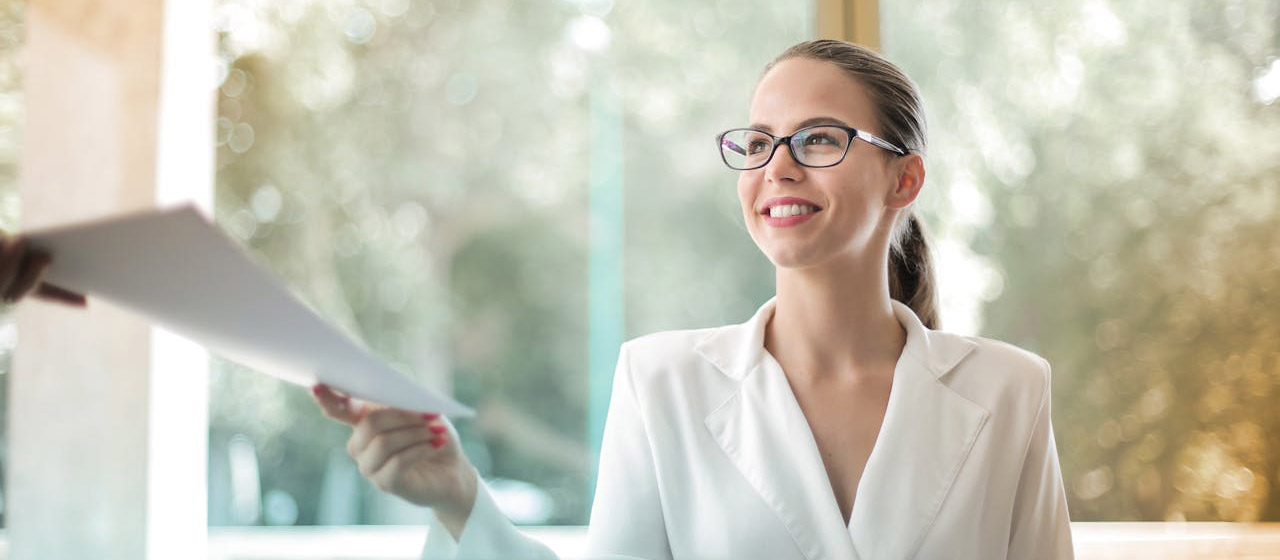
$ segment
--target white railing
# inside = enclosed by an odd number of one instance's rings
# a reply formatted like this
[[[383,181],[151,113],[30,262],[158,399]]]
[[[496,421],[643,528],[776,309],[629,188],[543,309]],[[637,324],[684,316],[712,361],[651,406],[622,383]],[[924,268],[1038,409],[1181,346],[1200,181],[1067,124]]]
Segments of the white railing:
[[[1183,560],[1263,559],[1280,558],[1280,523],[1246,524],[1234,523],[1105,523],[1081,522],[1072,524],[1078,560],[1129,560],[1138,559]],[[425,538],[425,528],[416,526],[339,527],[335,528],[218,528],[209,530],[210,560],[259,560],[267,558],[285,560],[355,558],[375,560],[401,560],[416,559]],[[522,531],[544,542],[563,557],[572,558],[580,556],[585,527],[525,527]]]
[[[1072,525],[1078,560],[1249,560],[1280,559],[1280,523],[1161,523],[1079,522]],[[425,539],[425,528],[418,526],[353,526],[349,527],[315,527],[273,528],[269,527],[213,528],[209,530],[209,560],[332,560],[357,558],[371,560],[416,560]],[[526,527],[521,530],[545,543],[563,557],[574,558],[580,556],[585,527]],[[7,538],[0,532],[0,560],[8,557]]]

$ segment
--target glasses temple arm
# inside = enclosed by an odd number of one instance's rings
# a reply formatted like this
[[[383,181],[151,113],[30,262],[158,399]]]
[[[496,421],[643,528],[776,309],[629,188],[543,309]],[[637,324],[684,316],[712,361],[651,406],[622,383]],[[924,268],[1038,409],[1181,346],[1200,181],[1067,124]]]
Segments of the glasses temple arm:
[[[722,146],[724,146],[741,155],[746,155],[746,149],[727,139],[722,139],[721,142]]]
[[[870,143],[887,150],[891,151],[900,155],[907,155],[906,151],[870,133],[859,130],[856,133],[858,137],[862,138]]]

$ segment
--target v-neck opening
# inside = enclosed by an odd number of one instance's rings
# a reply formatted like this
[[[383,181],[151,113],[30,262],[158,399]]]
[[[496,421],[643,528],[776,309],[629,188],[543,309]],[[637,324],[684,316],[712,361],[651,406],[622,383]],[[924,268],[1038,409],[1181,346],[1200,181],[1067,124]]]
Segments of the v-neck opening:
[[[885,413],[881,420],[879,429],[856,486],[848,522],[841,522],[852,541],[853,524],[858,517],[856,514],[859,509],[864,483],[883,440],[895,397],[898,392],[899,368],[906,355],[905,345],[894,367],[893,376],[890,382],[890,393],[886,402]],[[822,473],[836,506],[836,515],[842,516],[833,485],[811,424],[804,412],[787,375],[780,363],[767,348],[761,346],[761,358],[771,363],[772,367],[780,375],[796,408],[804,419],[804,425],[820,464]]]

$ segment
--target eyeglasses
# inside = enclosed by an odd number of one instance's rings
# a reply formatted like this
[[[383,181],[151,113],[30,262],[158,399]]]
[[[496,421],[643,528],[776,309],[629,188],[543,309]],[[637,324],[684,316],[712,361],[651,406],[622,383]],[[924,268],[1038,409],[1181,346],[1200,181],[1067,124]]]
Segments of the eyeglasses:
[[[906,155],[906,151],[872,134],[849,127],[836,125],[819,125],[800,129],[789,136],[778,137],[759,130],[748,128],[730,129],[717,136],[721,156],[727,166],[736,170],[753,170],[767,165],[780,145],[786,144],[794,160],[801,165],[813,168],[831,167],[842,163],[854,138],[859,139],[899,155]]]

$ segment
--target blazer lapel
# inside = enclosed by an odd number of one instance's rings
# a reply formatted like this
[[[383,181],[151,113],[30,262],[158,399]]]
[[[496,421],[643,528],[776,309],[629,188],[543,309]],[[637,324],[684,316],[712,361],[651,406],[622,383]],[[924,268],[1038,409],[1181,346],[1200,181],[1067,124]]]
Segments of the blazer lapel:
[[[858,486],[858,494],[851,514],[849,531],[856,549],[865,558],[905,560],[913,557],[933,523],[942,504],[989,416],[988,411],[949,388],[940,380],[976,347],[976,343],[957,335],[925,329],[909,307],[894,300],[895,313],[908,332],[908,340],[895,370],[889,403],[881,430]]]
[[[939,379],[957,365],[977,344],[962,337],[925,329],[910,308],[894,300],[895,314],[907,332],[907,343],[897,364],[884,423],[860,481],[849,527],[844,526],[818,450],[808,424],[779,366],[766,356],[763,346],[764,328],[772,314],[776,300],[771,298],[745,323],[714,330],[694,348],[726,375],[741,382],[738,390],[704,419],[713,438],[787,529],[808,560],[828,558],[909,559],[919,547],[988,416],[987,411],[951,390]]]
[[[772,298],[746,323],[716,330],[697,346],[697,351],[728,375],[741,381],[739,389],[704,419],[706,427],[728,457],[784,525],[805,557],[810,560],[856,558],[856,552],[844,525],[808,424],[781,370],[764,364],[763,332],[774,302]]]

